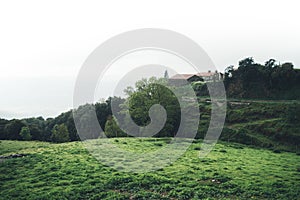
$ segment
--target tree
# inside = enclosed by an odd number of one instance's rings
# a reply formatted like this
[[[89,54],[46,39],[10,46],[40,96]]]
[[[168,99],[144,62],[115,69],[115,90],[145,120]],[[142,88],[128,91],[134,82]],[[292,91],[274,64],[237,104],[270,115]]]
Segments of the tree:
[[[60,143],[64,142],[68,142],[70,140],[69,135],[69,133],[66,125],[65,124],[61,124],[59,125],[55,125],[53,129],[52,130],[51,140],[54,142]]]
[[[234,67],[235,66],[231,65],[227,67],[226,68],[224,72],[225,72],[225,80],[227,78],[231,78],[232,76],[232,72],[234,71]]]
[[[119,128],[119,127],[116,122],[115,118],[113,117],[109,117],[107,121],[106,120],[105,129],[105,133],[107,137],[119,137],[127,135]]]
[[[45,120],[41,117],[37,117],[39,118],[29,118],[23,119],[23,121],[26,125],[29,128],[30,132],[32,138],[30,139],[35,140],[39,140],[41,141],[45,139],[44,135],[45,125]]]
[[[5,119],[1,119],[0,117],[0,139],[7,139],[6,136],[5,132],[5,128],[6,124],[8,124],[9,121]]]
[[[23,126],[25,127],[22,127],[21,131],[19,132],[21,133],[19,133],[23,140],[27,141],[31,140],[32,136],[31,138],[31,134],[29,128],[27,126]]]
[[[19,134],[21,130],[25,125],[21,120],[14,119],[10,121],[8,121],[10,122],[6,124],[4,128],[4,131],[5,139],[14,140],[20,140],[22,139],[20,135]]]
[[[136,82],[135,86],[135,90],[126,95],[130,96],[125,103],[126,105],[124,109],[128,109],[131,117],[126,117],[127,121],[132,119],[138,127],[144,127],[150,124],[151,120],[149,115],[149,111],[152,106],[156,104],[161,105],[165,109],[167,113],[167,117],[166,122],[164,126],[159,133],[155,135],[159,137],[163,137],[174,136],[180,124],[180,106],[178,101],[176,97],[172,91],[168,88],[167,84],[167,80],[163,78],[159,79],[153,77],[149,79],[143,79]],[[126,119],[125,122],[126,125]]]
[[[76,123],[76,127],[81,140],[91,139],[95,139],[102,135],[103,134],[103,130],[101,130],[97,121],[95,123],[95,114],[97,118],[95,107],[93,104],[86,104],[81,106],[80,106],[75,110],[73,112],[74,120]]]
[[[109,107],[107,103],[108,101],[101,103],[96,103],[95,106],[96,113],[98,121],[103,131],[104,129],[105,131],[105,126],[108,116],[111,115],[111,112]]]
[[[244,67],[248,67],[254,64],[255,63],[253,58],[251,57],[249,57],[244,59],[240,61],[239,62],[239,67],[243,68]]]
[[[275,66],[276,60],[274,59],[269,59],[269,60],[265,62],[265,66],[268,68],[273,68]]]
[[[124,100],[123,98],[114,96],[115,97],[110,97],[104,102],[95,104],[95,107],[97,118],[102,129],[103,130],[105,130],[105,125],[107,121],[108,118],[113,115],[120,121],[121,120],[122,122],[122,118],[123,116],[119,113],[121,109],[120,106],[121,105],[125,102],[125,98]],[[114,113],[111,112],[114,111]]]
[[[300,69],[294,69],[293,64],[288,62],[280,65],[275,59],[270,59],[263,64],[256,63],[252,57],[243,59],[239,62],[239,66],[237,70],[232,70],[232,68],[226,68],[225,73],[224,86],[225,84],[226,92],[228,97],[241,98],[248,98],[271,99],[300,99]]]

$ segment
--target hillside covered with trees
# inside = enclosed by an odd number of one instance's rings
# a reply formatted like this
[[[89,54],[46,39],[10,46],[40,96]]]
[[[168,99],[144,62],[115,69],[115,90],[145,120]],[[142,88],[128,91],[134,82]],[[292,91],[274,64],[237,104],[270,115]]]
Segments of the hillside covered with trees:
[[[294,68],[291,63],[277,64],[275,60],[271,59],[263,65],[254,62],[253,58],[247,58],[239,62],[239,66],[236,70],[231,66],[226,68],[224,82],[228,98],[231,99],[227,103],[227,114],[224,128],[221,137],[222,140],[276,149],[295,151],[299,151],[298,145],[300,141],[300,128],[298,124],[300,117],[300,70]],[[107,137],[129,137],[118,127],[118,123],[126,124],[128,119],[124,113],[124,108],[127,107],[134,122],[140,126],[145,126],[151,122],[148,113],[151,106],[155,104],[160,104],[166,109],[167,115],[167,120],[164,126],[161,130],[155,137],[173,137],[176,133],[180,123],[180,107],[177,99],[170,89],[167,79],[162,78],[160,79],[152,78],[148,80],[144,79],[137,82],[135,88],[127,88],[126,91],[128,98],[124,99],[119,97],[110,97],[104,102],[83,105],[76,109],[63,113],[56,117],[45,119],[41,117],[33,118],[8,120],[4,119],[0,119],[0,140],[32,140],[58,142],[76,141],[80,140],[77,133],[72,112],[76,112],[79,122],[88,122],[90,117],[90,113],[95,110],[100,125],[105,132]],[[211,104],[209,98],[206,82],[196,81],[191,84],[199,100],[200,120],[196,138],[204,138],[210,121]],[[83,139],[91,139],[98,138],[100,135],[92,131]],[[111,107],[113,101],[115,106],[117,116],[113,116]],[[184,93],[186,86],[180,86],[177,90]],[[237,99],[243,100],[237,104],[233,102]],[[276,101],[278,100],[291,100],[289,101]]]

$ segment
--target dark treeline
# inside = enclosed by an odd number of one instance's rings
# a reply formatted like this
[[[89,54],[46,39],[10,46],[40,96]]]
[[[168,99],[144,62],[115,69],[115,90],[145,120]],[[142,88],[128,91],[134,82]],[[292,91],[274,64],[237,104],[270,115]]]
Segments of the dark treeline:
[[[300,69],[294,69],[293,63],[287,63],[279,64],[273,59],[269,60],[263,64],[256,63],[252,58],[247,58],[240,61],[238,69],[235,69],[231,66],[227,67],[225,71],[225,77],[224,82],[228,98],[229,97],[235,98],[266,99],[272,99],[289,100],[300,99]]]
[[[8,120],[4,119],[0,119],[0,139],[15,140],[37,140],[42,141],[57,142],[76,141],[80,139],[77,133],[73,117],[73,110],[69,110],[71,111],[65,112],[54,118],[45,119],[42,117],[33,118],[17,119]],[[79,107],[76,110],[82,120],[84,120],[89,117],[88,110],[95,109],[99,123],[104,131],[107,119],[111,118],[111,108],[110,104],[113,99],[121,103],[125,100],[114,96],[114,98],[107,99],[105,102],[93,104],[87,104]],[[89,138],[93,138],[92,136]]]

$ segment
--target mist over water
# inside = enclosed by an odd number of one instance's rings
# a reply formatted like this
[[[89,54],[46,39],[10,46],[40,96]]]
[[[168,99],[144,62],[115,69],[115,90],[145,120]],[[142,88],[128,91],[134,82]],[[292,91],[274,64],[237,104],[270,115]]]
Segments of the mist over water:
[[[53,117],[59,115],[62,111],[66,111],[72,107],[72,101],[73,85],[76,78],[66,77],[15,77],[11,78],[0,78],[0,93],[2,98],[0,98],[0,118],[4,118],[8,119],[17,118],[36,117],[41,116],[45,118],[49,117]]]

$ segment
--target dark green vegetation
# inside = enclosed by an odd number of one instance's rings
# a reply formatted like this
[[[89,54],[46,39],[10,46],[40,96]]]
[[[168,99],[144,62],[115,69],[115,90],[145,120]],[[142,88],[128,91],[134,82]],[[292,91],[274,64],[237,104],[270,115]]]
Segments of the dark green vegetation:
[[[55,125],[52,130],[51,140],[54,142],[60,143],[61,142],[67,142],[71,139],[69,139],[69,135],[66,125],[62,124],[58,125]]]
[[[267,148],[274,150],[282,151],[300,152],[299,143],[300,145],[300,125],[299,121],[300,113],[300,101],[252,101],[246,100],[244,101],[231,101],[228,103],[226,120],[225,121],[225,125],[220,138],[222,140],[230,142],[236,142],[249,145]],[[203,103],[200,110],[202,110],[198,136],[197,137],[202,138],[205,133],[206,133],[209,120],[210,104],[206,105]]]
[[[20,135],[23,140],[31,140],[31,138],[30,129],[28,127],[24,126],[24,128],[23,126],[20,132]]]
[[[169,88],[170,86],[167,85],[167,79],[157,79],[153,77],[148,80],[147,79],[143,79],[137,82],[135,90],[131,89],[127,89],[127,95],[129,96],[124,103],[125,107],[129,109],[130,115],[132,119],[137,125],[142,126],[147,126],[150,122],[150,118],[148,113],[152,105],[159,104],[164,107],[167,113],[167,117],[165,125],[154,137],[170,137],[175,135],[177,131],[180,124],[180,119],[181,111],[179,103],[177,98]],[[128,117],[120,115],[121,116],[117,116],[120,122],[124,124],[127,124]]]
[[[155,172],[140,174],[121,172],[105,166],[95,160],[86,150],[80,142],[57,144],[43,142],[11,141],[0,141],[0,155],[9,155],[15,153],[23,153],[28,155],[21,158],[4,159],[0,161],[0,184],[1,192],[0,199],[300,199],[300,193],[300,157],[294,153],[283,152],[279,154],[269,150],[250,148],[240,144],[222,142],[216,145],[213,151],[205,158],[198,158],[201,141],[197,140],[182,157],[170,166]],[[110,140],[126,150],[139,151],[155,150],[167,145],[165,139],[157,139],[119,138]],[[111,158],[111,162],[118,163],[117,159]]]
[[[275,60],[271,59],[263,64],[256,63],[252,58],[247,58],[240,61],[238,69],[234,71],[233,66],[226,68],[225,73],[225,78],[224,82],[226,89],[227,96],[232,98],[269,99],[290,99],[288,100],[296,99],[300,99],[300,69],[295,69],[292,63],[277,64]]]
[[[51,118],[45,119],[41,117],[34,118],[18,119],[14,119],[10,120],[0,119],[0,139],[17,140],[25,140],[20,134],[23,127],[27,127],[29,129],[31,140],[47,141],[52,142],[61,142],[61,140],[56,140],[56,137],[52,136],[54,131],[55,131],[54,127],[57,125],[63,125],[67,127],[67,137],[62,141],[77,141],[81,138],[78,137],[73,117],[72,110],[61,114],[55,118]],[[108,118],[112,115],[110,106],[112,99],[120,104],[126,100],[116,97],[112,98],[109,98],[106,102],[98,103],[94,105],[87,104],[79,107],[75,110],[81,121],[89,120],[90,114],[94,109],[96,112],[99,123],[104,131],[105,124]],[[88,134],[86,139],[93,138],[97,138],[94,132]]]

